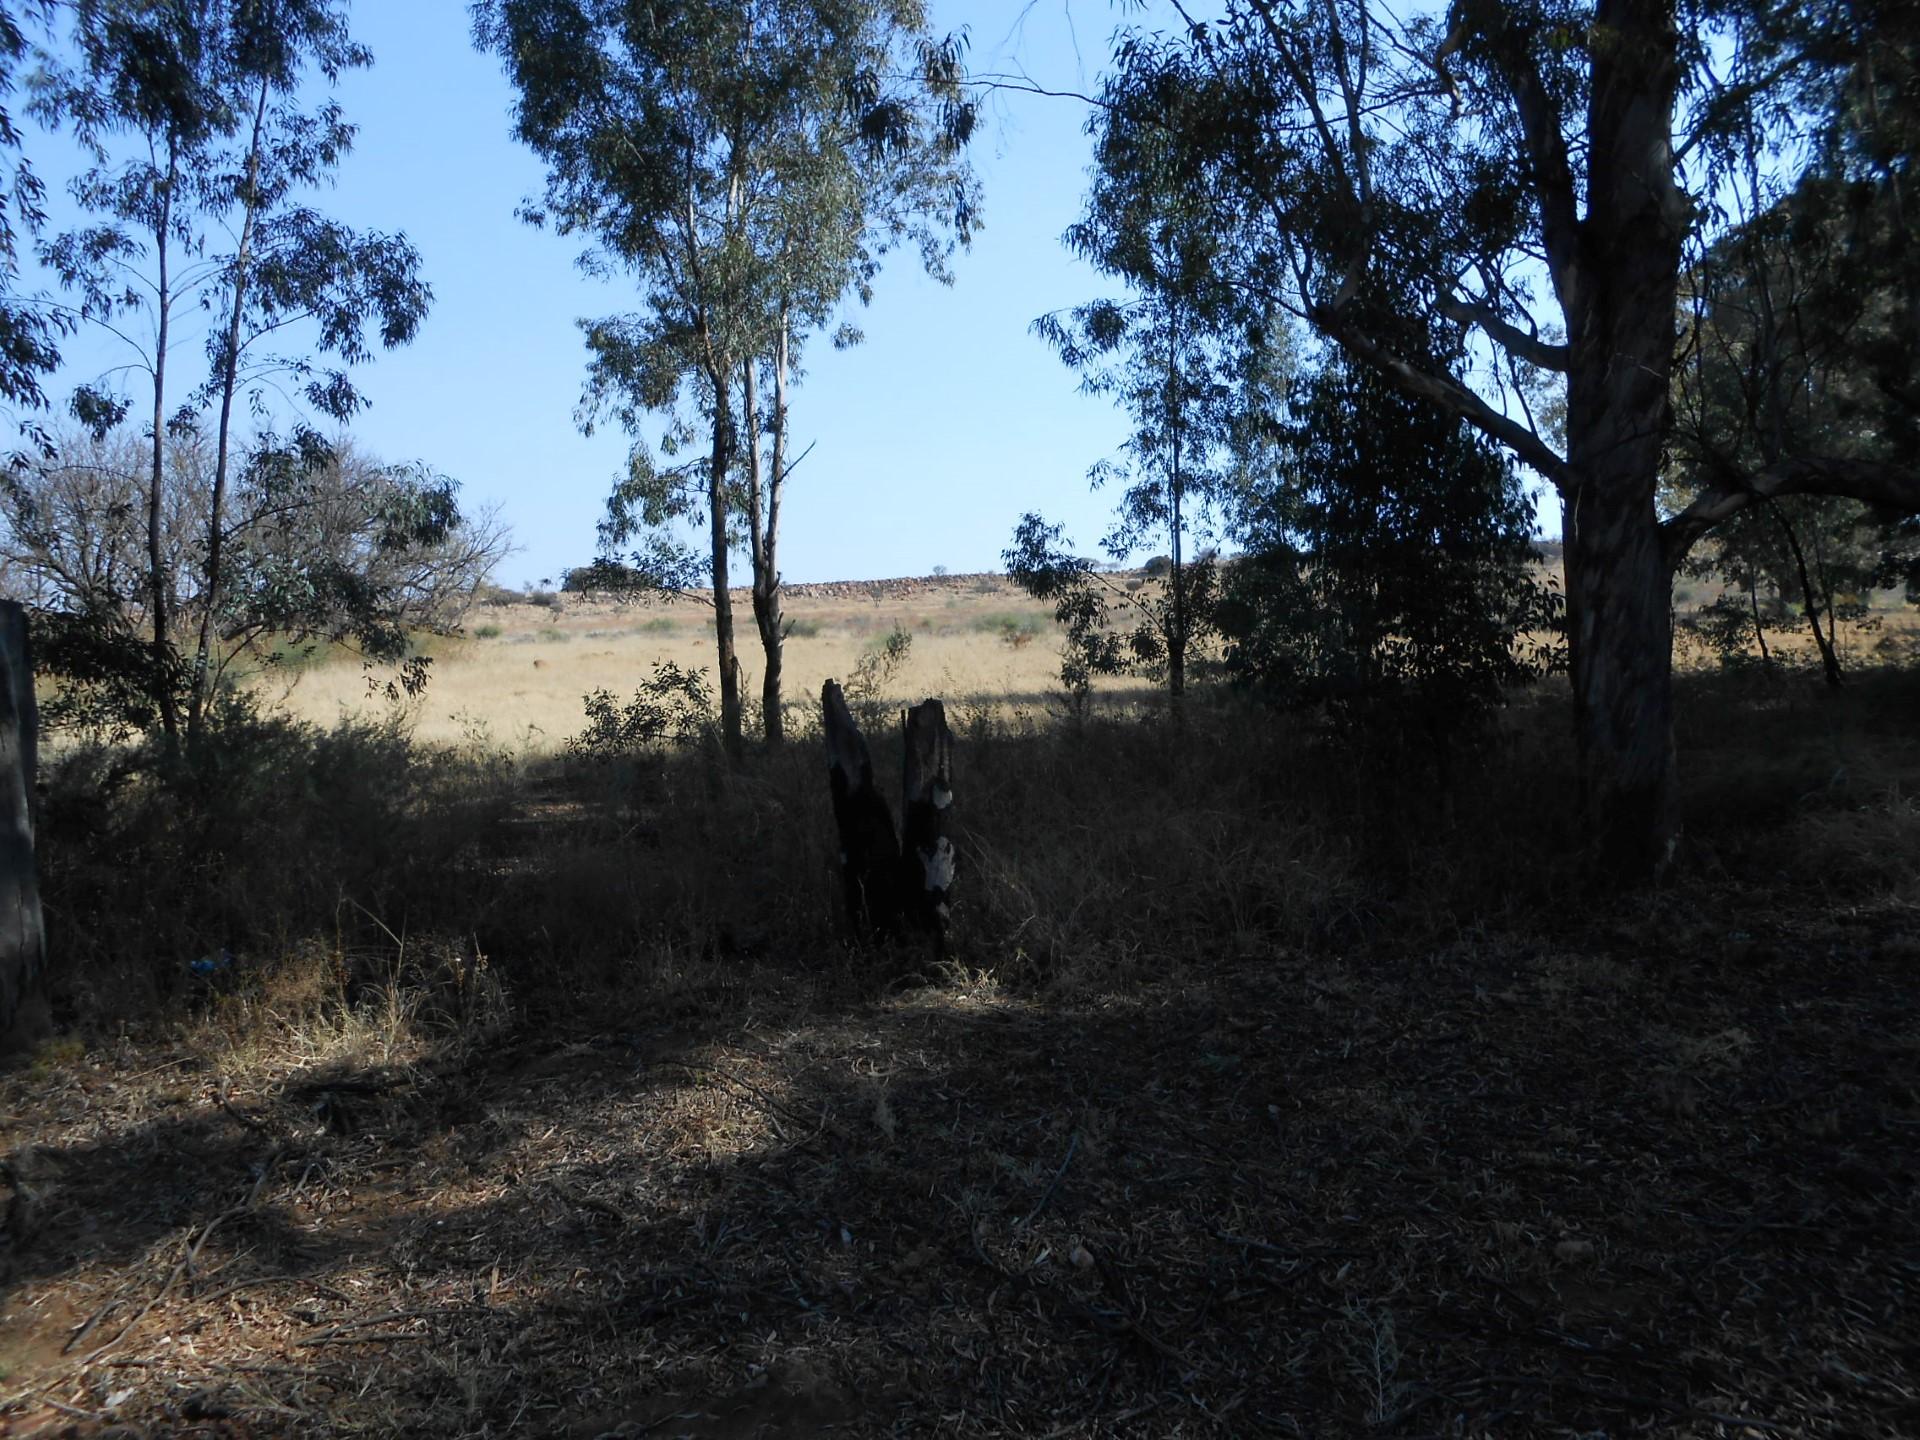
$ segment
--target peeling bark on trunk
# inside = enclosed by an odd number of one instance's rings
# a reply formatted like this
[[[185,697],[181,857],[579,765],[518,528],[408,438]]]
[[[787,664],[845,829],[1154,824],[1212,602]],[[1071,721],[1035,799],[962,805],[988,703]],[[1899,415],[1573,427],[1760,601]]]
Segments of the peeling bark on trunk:
[[[46,952],[37,878],[32,804],[37,760],[37,717],[25,611],[17,602],[0,601],[0,1055],[34,1042],[48,1031],[45,985]]]
[[[1680,259],[1690,217],[1689,201],[1675,182],[1670,136],[1678,79],[1673,14],[1663,0],[1602,0],[1596,22],[1619,40],[1595,61],[1589,119],[1588,212],[1557,278],[1569,320],[1568,442],[1565,528],[1570,659],[1587,823],[1598,863],[1608,878],[1629,883],[1658,875],[1672,862],[1679,836],[1672,693],[1672,567],[1654,496],[1670,417],[1670,377]]]
[[[1671,669],[1671,578],[1651,494],[1623,497],[1591,484],[1566,511],[1566,560],[1569,642],[1584,806],[1600,865],[1610,877],[1629,882],[1660,872],[1671,860],[1679,833],[1674,750]]]

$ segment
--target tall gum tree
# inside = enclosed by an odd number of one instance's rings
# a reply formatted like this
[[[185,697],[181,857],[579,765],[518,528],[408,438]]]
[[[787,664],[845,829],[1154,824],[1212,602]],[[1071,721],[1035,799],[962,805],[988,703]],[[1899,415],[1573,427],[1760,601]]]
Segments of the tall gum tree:
[[[354,132],[330,98],[303,109],[303,88],[316,77],[330,85],[372,57],[348,35],[345,0],[84,0],[73,7],[74,65],[37,76],[34,110],[45,121],[70,124],[94,161],[71,188],[93,222],[54,238],[41,253],[78,302],[75,318],[103,326],[132,347],[132,367],[149,377],[148,606],[154,693],[170,747],[198,742],[219,666],[224,618],[235,405],[243,394],[265,404],[297,385],[307,407],[342,422],[361,404],[344,367],[370,357],[369,329],[388,347],[411,340],[431,298],[405,236],[356,233],[301,203],[349,150]],[[213,477],[201,521],[205,538],[195,576],[179,575],[164,547],[170,447],[199,426],[208,409],[216,413]],[[209,313],[206,378],[182,398],[174,363],[180,326],[196,307]],[[125,407],[109,386],[81,388],[75,412],[105,433]],[[198,612],[189,635],[175,635],[183,609]],[[139,336],[127,322],[137,312],[150,320],[150,336]]]
[[[1191,20],[1176,38],[1131,46],[1102,98],[1139,124],[1160,124],[1173,94],[1188,163],[1213,178],[1237,246],[1235,278],[1407,390],[1460,414],[1555,486],[1564,505],[1570,662],[1587,821],[1599,869],[1618,880],[1654,875],[1671,861],[1679,832],[1671,675],[1671,576],[1693,543],[1721,521],[1769,495],[1835,493],[1920,511],[1920,473],[1860,454],[1799,452],[1718,477],[1676,514],[1662,511],[1657,492],[1672,429],[1671,382],[1681,331],[1679,279],[1720,223],[1711,202],[1733,134],[1758,126],[1772,163],[1793,164],[1797,125],[1813,115],[1822,84],[1849,63],[1823,22],[1737,0],[1678,5],[1669,0],[1458,0],[1443,17],[1404,20],[1374,0],[1229,0],[1219,21]],[[1460,379],[1422,365],[1419,337],[1443,321],[1472,327],[1485,358],[1476,375]],[[1565,383],[1564,426],[1554,427],[1528,407],[1541,371]],[[1761,40],[1727,54],[1726,38],[1738,24]]]
[[[644,309],[583,323],[591,358],[582,421],[612,416],[636,437],[665,414],[668,456],[695,456],[664,468],[637,442],[602,538],[626,539],[639,527],[705,518],[724,742],[732,755],[742,752],[742,703],[729,578],[731,553],[744,538],[754,567],[754,614],[769,664],[762,699],[770,740],[779,738],[780,616],[776,534],[788,461],[787,391],[793,355],[805,333],[822,325],[849,290],[866,295],[882,252],[912,239],[934,272],[974,224],[976,186],[959,157],[973,124],[953,47],[933,41],[918,0],[701,0],[669,8],[630,0],[478,0],[473,9],[476,44],[501,56],[517,92],[513,132],[549,165],[543,198],[525,216],[590,241],[587,269],[637,281]],[[688,557],[657,545],[635,571],[672,588],[685,583]]]
[[[370,331],[385,349],[410,343],[427,312],[432,292],[420,277],[421,257],[404,235],[354,231],[301,202],[301,197],[324,184],[351,147],[355,132],[329,94],[345,70],[372,64],[371,53],[351,40],[343,0],[232,0],[218,34],[224,54],[224,83],[233,93],[242,120],[229,152],[211,167],[199,190],[207,210],[227,216],[234,245],[219,261],[208,299],[221,318],[207,339],[208,378],[195,399],[216,412],[213,485],[207,509],[199,625],[193,655],[186,722],[189,745],[200,736],[217,669],[216,650],[226,616],[228,502],[233,464],[235,405],[244,393],[258,405],[267,386],[299,386],[306,405],[337,424],[347,422],[363,402],[346,369],[371,357]],[[301,107],[301,87],[315,78],[325,82],[329,98],[310,109]],[[312,346],[287,350],[288,335],[311,336]]]
[[[1721,474],[1677,514],[1656,503],[1668,442],[1681,274],[1720,224],[1712,199],[1735,133],[1757,128],[1773,163],[1788,163],[1823,78],[1843,65],[1821,18],[1736,0],[1596,0],[1457,0],[1444,16],[1404,19],[1373,0],[1230,0],[1218,21],[1188,20],[1182,35],[1131,48],[1103,98],[1148,123],[1171,85],[1188,98],[1179,125],[1191,165],[1214,176],[1236,206],[1236,278],[1403,388],[1464,416],[1556,487],[1565,513],[1569,647],[1584,800],[1599,869],[1617,879],[1651,876],[1667,866],[1679,837],[1672,711],[1672,574],[1699,535],[1767,495],[1832,492],[1920,510],[1920,473],[1850,453],[1789,453],[1763,466]],[[1441,322],[1472,326],[1485,363],[1464,379],[1422,365],[1419,337]],[[1563,425],[1550,424],[1527,405],[1544,371],[1566,386]],[[1738,24],[1764,39],[1729,53],[1726,38]]]

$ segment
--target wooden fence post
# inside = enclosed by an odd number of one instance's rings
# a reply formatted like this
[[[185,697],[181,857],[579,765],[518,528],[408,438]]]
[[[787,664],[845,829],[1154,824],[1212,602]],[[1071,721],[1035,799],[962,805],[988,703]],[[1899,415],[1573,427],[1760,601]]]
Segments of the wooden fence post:
[[[18,602],[0,600],[0,1054],[33,1042],[49,1029],[45,992],[46,951],[35,859],[33,797],[37,760],[37,712],[25,610]]]

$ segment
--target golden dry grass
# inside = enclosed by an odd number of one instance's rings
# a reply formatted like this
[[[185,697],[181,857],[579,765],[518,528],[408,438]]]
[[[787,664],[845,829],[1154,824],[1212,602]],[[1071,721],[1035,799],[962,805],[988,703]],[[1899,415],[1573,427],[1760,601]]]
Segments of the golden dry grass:
[[[603,688],[622,698],[632,693],[660,660],[713,671],[712,608],[704,595],[633,603],[563,594],[554,607],[525,601],[475,608],[463,637],[433,642],[434,665],[427,693],[408,707],[411,733],[430,744],[477,739],[532,755],[555,752],[584,725],[583,695]],[[961,708],[1013,718],[1059,708],[1061,632],[1046,607],[1003,576],[975,575],[789,586],[784,607],[794,630],[785,647],[785,704],[810,716],[825,679],[850,680],[860,663],[896,628],[913,636],[912,651],[872,698],[903,705],[933,694]],[[346,657],[300,670],[262,674],[255,682],[260,695],[290,715],[328,725],[344,719],[384,719],[392,705],[357,663]],[[1840,624],[1837,648],[1845,667],[1895,662],[1920,652],[1920,616],[1894,592],[1880,592],[1866,621]],[[1721,593],[1718,584],[1684,580],[1676,589],[1676,669],[1715,670],[1719,657],[1688,623]],[[734,604],[745,697],[757,703],[763,662],[746,592],[735,591]],[[1792,667],[1819,664],[1804,621],[1790,619],[1766,635],[1773,658]],[[1142,680],[1100,680],[1095,689],[1110,704],[1144,700],[1153,688]],[[1115,584],[1130,587],[1139,577],[1114,576]],[[1544,570],[1564,586],[1557,562]]]
[[[703,597],[629,603],[564,594],[556,607],[527,603],[479,607],[469,616],[466,636],[437,644],[429,689],[413,707],[413,733],[424,742],[453,742],[478,734],[528,753],[554,752],[584,725],[582,696],[599,688],[629,696],[659,660],[713,670],[712,609]],[[913,635],[912,651],[874,699],[905,703],[930,695],[1003,714],[1040,711],[1059,698],[1060,634],[1049,611],[1002,577],[964,577],[789,587],[785,609],[794,631],[786,643],[784,690],[787,705],[811,712],[826,678],[848,681],[863,658],[896,628]],[[352,660],[338,660],[301,671],[261,676],[260,693],[296,716],[321,723],[383,716],[390,705]],[[746,595],[737,591],[734,600],[745,696],[759,699],[761,652]],[[1144,693],[1141,682],[1110,682],[1102,690],[1116,698]]]

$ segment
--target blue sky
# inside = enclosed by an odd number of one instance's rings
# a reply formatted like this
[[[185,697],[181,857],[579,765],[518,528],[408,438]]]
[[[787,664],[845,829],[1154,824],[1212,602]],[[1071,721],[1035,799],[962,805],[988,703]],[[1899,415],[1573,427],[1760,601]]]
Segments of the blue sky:
[[[1107,523],[1109,498],[1088,493],[1086,468],[1119,445],[1125,426],[1108,403],[1078,395],[1075,379],[1028,330],[1037,315],[1102,293],[1101,279],[1063,252],[1058,236],[1078,214],[1088,157],[1084,103],[1001,92],[989,94],[973,160],[983,179],[985,227],[955,265],[957,284],[946,288],[924,277],[910,254],[896,257],[880,280],[873,305],[853,316],[868,338],[849,352],[815,346],[792,408],[796,448],[815,447],[792,476],[783,543],[783,574],[798,582],[996,568],[1018,515],[1038,507],[1090,551]],[[357,373],[371,406],[352,427],[357,441],[387,461],[423,460],[461,482],[467,504],[498,505],[520,548],[501,571],[506,583],[538,582],[593,557],[596,521],[629,442],[616,431],[582,437],[573,420],[585,365],[577,318],[629,309],[633,291],[579,274],[576,244],[518,222],[514,206],[540,189],[542,166],[508,136],[511,91],[496,60],[472,49],[466,0],[362,0],[353,9],[354,33],[375,52],[375,67],[345,78],[338,96],[361,134],[324,207],[354,225],[406,233],[421,250],[436,302],[417,340]],[[975,73],[1023,71],[1050,88],[1092,90],[1122,10],[1101,0],[946,0],[934,9],[937,29],[968,29]],[[51,187],[63,183],[73,164],[67,146],[30,137],[28,152]],[[114,360],[102,341],[72,341],[65,383],[87,378]],[[175,353],[197,357],[197,339]]]

